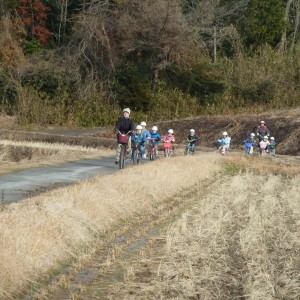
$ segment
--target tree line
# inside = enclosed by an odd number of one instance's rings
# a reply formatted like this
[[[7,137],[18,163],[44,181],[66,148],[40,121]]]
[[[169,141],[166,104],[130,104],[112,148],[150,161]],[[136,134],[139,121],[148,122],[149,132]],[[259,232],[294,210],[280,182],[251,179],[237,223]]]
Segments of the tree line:
[[[2,0],[0,4],[0,106],[2,113],[16,115],[21,123],[46,125],[52,124],[88,126],[99,126],[111,124],[122,107],[130,106],[138,117],[149,120],[182,118],[201,114],[232,113],[246,110],[259,111],[269,108],[297,107],[300,102],[299,24],[300,16],[300,0],[274,0],[270,1],[250,0],[61,0]]]

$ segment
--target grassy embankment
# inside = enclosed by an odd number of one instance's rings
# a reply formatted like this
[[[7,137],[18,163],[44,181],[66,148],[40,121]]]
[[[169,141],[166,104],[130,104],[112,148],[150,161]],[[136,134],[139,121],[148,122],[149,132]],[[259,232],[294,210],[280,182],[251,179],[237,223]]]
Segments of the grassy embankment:
[[[88,256],[95,242],[99,242],[99,236],[117,224],[121,224],[139,214],[147,214],[155,210],[156,206],[165,201],[170,201],[170,197],[183,189],[187,189],[202,182],[220,170],[219,157],[211,154],[197,157],[179,157],[168,160],[161,160],[135,168],[130,168],[112,175],[96,178],[70,187],[58,189],[30,199],[3,207],[0,213],[0,238],[4,246],[0,251],[0,273],[4,275],[0,277],[0,297],[9,297],[23,288],[30,282],[40,281],[43,276],[47,277],[55,267],[69,259],[74,259],[78,261]]]

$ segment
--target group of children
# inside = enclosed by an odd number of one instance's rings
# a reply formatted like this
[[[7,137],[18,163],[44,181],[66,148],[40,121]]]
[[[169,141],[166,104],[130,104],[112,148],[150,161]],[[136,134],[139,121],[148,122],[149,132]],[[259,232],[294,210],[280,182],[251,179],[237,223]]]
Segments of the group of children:
[[[142,159],[146,159],[146,145],[153,142],[155,149],[156,156],[158,152],[157,149],[160,141],[163,141],[164,151],[164,156],[168,147],[171,153],[172,151],[172,145],[175,141],[175,138],[173,129],[169,129],[166,135],[162,136],[159,134],[157,126],[153,126],[149,132],[146,128],[146,123],[144,121],[137,125],[135,131],[131,138],[132,144],[133,149],[135,145],[139,145],[142,155]],[[270,154],[271,155],[275,155],[275,149],[276,145],[275,138],[270,136],[270,140],[267,134],[261,138],[259,134],[257,136],[252,132],[249,137],[243,142],[246,150],[246,154],[251,155],[253,154],[253,150],[255,146],[259,146],[259,150],[262,155]],[[231,138],[225,130],[222,134],[222,138],[218,140],[218,151],[223,155],[228,153],[230,146]],[[186,139],[187,143],[186,147],[192,150],[193,154],[195,147],[199,140],[199,137],[195,133],[195,129],[190,129],[189,134]],[[258,138],[259,142],[255,139]]]
[[[249,137],[244,141],[244,143],[246,150],[246,154],[252,155],[253,153],[253,148],[257,145],[258,145],[261,155],[265,155],[269,154],[273,156],[275,155],[275,149],[277,142],[276,144],[274,136],[269,139],[268,135],[263,136],[257,144],[256,140],[255,135],[254,133],[251,133]]]
[[[171,153],[173,150],[173,143],[175,142],[174,129],[169,129],[166,135],[162,136],[159,134],[157,126],[153,126],[149,132],[146,128],[146,123],[144,121],[137,125],[135,131],[131,138],[132,148],[134,149],[136,145],[139,145],[139,148],[142,154],[142,159],[146,159],[146,147],[147,143],[153,143],[156,156],[158,153],[158,146],[160,141],[163,141],[164,153],[165,157],[168,149]],[[189,134],[187,138],[188,146],[194,148],[199,139],[199,137],[195,134],[195,130],[191,129]]]

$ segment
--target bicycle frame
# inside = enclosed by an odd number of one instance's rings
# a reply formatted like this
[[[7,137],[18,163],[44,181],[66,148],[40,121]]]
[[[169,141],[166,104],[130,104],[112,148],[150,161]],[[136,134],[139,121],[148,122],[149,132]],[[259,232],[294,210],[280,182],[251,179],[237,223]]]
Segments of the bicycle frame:
[[[155,146],[155,141],[152,139],[150,139],[149,142],[149,147],[148,152],[150,160],[154,160],[155,158],[156,153],[155,148],[156,144]]]
[[[195,144],[193,144],[190,142],[188,142],[185,149],[184,154],[185,155],[190,154],[194,154],[195,152]]]
[[[138,164],[140,163],[141,153],[140,149],[140,145],[138,142],[137,145],[136,143],[132,149],[132,154],[133,164]]]
[[[120,143],[121,151],[120,150],[119,163],[119,169],[124,169],[125,167],[125,160],[127,153],[128,143],[128,139],[130,138],[128,137],[129,138],[125,139],[127,142],[125,143]],[[123,138],[125,135],[130,136],[129,135],[131,131],[127,132],[127,134],[123,134],[118,130],[118,134],[122,136]]]

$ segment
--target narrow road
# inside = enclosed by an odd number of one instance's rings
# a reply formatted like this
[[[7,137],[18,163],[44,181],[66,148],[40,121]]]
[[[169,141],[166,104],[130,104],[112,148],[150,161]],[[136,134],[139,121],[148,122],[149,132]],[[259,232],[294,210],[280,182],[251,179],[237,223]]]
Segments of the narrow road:
[[[104,157],[97,160],[82,160],[60,165],[44,167],[22,171],[7,175],[0,176],[0,195],[2,204],[8,204],[40,193],[56,187],[70,184],[97,176],[98,175],[104,175],[112,173],[118,170],[114,163],[114,157]],[[131,161],[127,161],[128,167],[131,163]]]

